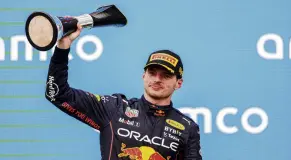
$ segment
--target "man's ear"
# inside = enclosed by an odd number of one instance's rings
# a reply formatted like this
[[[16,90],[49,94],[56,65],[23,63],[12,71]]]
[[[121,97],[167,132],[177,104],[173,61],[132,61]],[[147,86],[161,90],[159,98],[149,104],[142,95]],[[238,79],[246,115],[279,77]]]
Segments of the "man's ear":
[[[176,90],[182,87],[183,81],[183,79],[181,78],[177,80],[176,87],[175,88]]]

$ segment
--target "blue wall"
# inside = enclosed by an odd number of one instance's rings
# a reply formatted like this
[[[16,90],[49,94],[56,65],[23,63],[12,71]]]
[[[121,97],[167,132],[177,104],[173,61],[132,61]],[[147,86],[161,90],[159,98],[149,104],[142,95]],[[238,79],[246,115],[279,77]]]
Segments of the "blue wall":
[[[201,141],[203,157],[207,160],[291,160],[291,140],[289,134],[291,130],[290,107],[291,54],[291,27],[290,10],[291,2],[286,0],[258,0],[232,1],[228,0],[214,1],[168,1],[164,0],[156,1],[149,1],[85,0],[42,1],[32,0],[27,1],[11,0],[1,2],[0,15],[0,159],[59,160],[67,159],[74,160],[84,159],[89,160],[100,159],[99,144],[99,134],[88,126],[64,114],[49,103],[44,97],[45,83],[49,61],[52,52],[40,53],[25,42],[24,24],[28,15],[34,11],[44,11],[57,16],[71,15],[75,16],[91,12],[102,5],[114,4],[128,17],[128,25],[122,28],[109,27],[103,28],[85,29],[72,46],[69,75],[69,81],[71,86],[100,94],[123,93],[130,97],[140,97],[143,91],[142,74],[147,57],[151,52],[160,49],[170,49],[180,54],[184,63],[185,70],[184,83],[181,89],[174,94],[173,100],[176,107],[193,118],[201,126]],[[81,48],[85,54],[84,56],[77,47]],[[89,55],[89,59],[84,58]],[[29,57],[32,52],[33,56]]]

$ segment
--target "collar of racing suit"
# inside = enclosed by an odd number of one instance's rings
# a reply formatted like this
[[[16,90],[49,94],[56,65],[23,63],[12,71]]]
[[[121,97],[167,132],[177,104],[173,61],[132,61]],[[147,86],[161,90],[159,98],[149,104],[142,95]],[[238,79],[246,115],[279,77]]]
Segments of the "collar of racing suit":
[[[149,110],[147,111],[155,115],[156,116],[162,116],[162,117],[167,115],[168,112],[173,109],[173,105],[172,100],[169,105],[165,105],[161,106],[153,104],[145,99],[144,95],[143,94],[141,98],[142,100],[143,104],[144,102],[144,106]]]

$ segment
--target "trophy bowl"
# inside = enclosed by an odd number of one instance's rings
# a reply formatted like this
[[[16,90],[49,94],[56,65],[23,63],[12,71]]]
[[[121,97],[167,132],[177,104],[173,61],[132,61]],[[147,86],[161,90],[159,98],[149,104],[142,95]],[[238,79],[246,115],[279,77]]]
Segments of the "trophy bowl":
[[[77,16],[67,16],[63,17],[59,16],[53,16],[47,13],[39,11],[34,12],[29,15],[26,21],[25,28],[26,37],[31,45],[36,49],[40,51],[46,51],[51,49],[55,45],[58,40],[67,35],[77,30],[77,26],[78,22],[83,28],[91,28],[107,26],[111,26],[122,27],[127,24],[127,19],[118,8],[114,5],[108,5],[100,7],[94,12]]]

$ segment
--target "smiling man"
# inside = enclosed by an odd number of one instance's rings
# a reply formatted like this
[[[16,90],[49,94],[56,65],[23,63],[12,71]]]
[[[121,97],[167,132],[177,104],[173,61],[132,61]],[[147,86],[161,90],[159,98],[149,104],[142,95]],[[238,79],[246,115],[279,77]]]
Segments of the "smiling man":
[[[200,140],[199,127],[194,121],[177,110],[173,105],[171,98],[175,90],[181,88],[183,81],[183,65],[180,57],[176,54],[168,50],[160,50],[155,52],[150,55],[144,68],[143,80],[144,82],[144,94],[139,98],[134,98],[128,99],[124,94],[101,95],[73,88],[68,83],[68,56],[72,42],[79,36],[82,28],[78,24],[78,30],[64,37],[58,41],[52,58],[51,59],[47,78],[46,99],[67,114],[100,131],[100,141],[101,155],[102,159],[119,160],[117,159],[130,160],[168,160],[172,159],[187,160],[203,160],[200,151]]]
[[[172,95],[175,90],[181,87],[183,81],[182,77],[183,71],[183,66],[180,57],[174,53],[168,50],[160,50],[151,54],[144,69],[145,69],[145,73],[143,74],[144,86],[145,91],[144,95],[147,100],[155,104],[164,105],[170,104]]]

